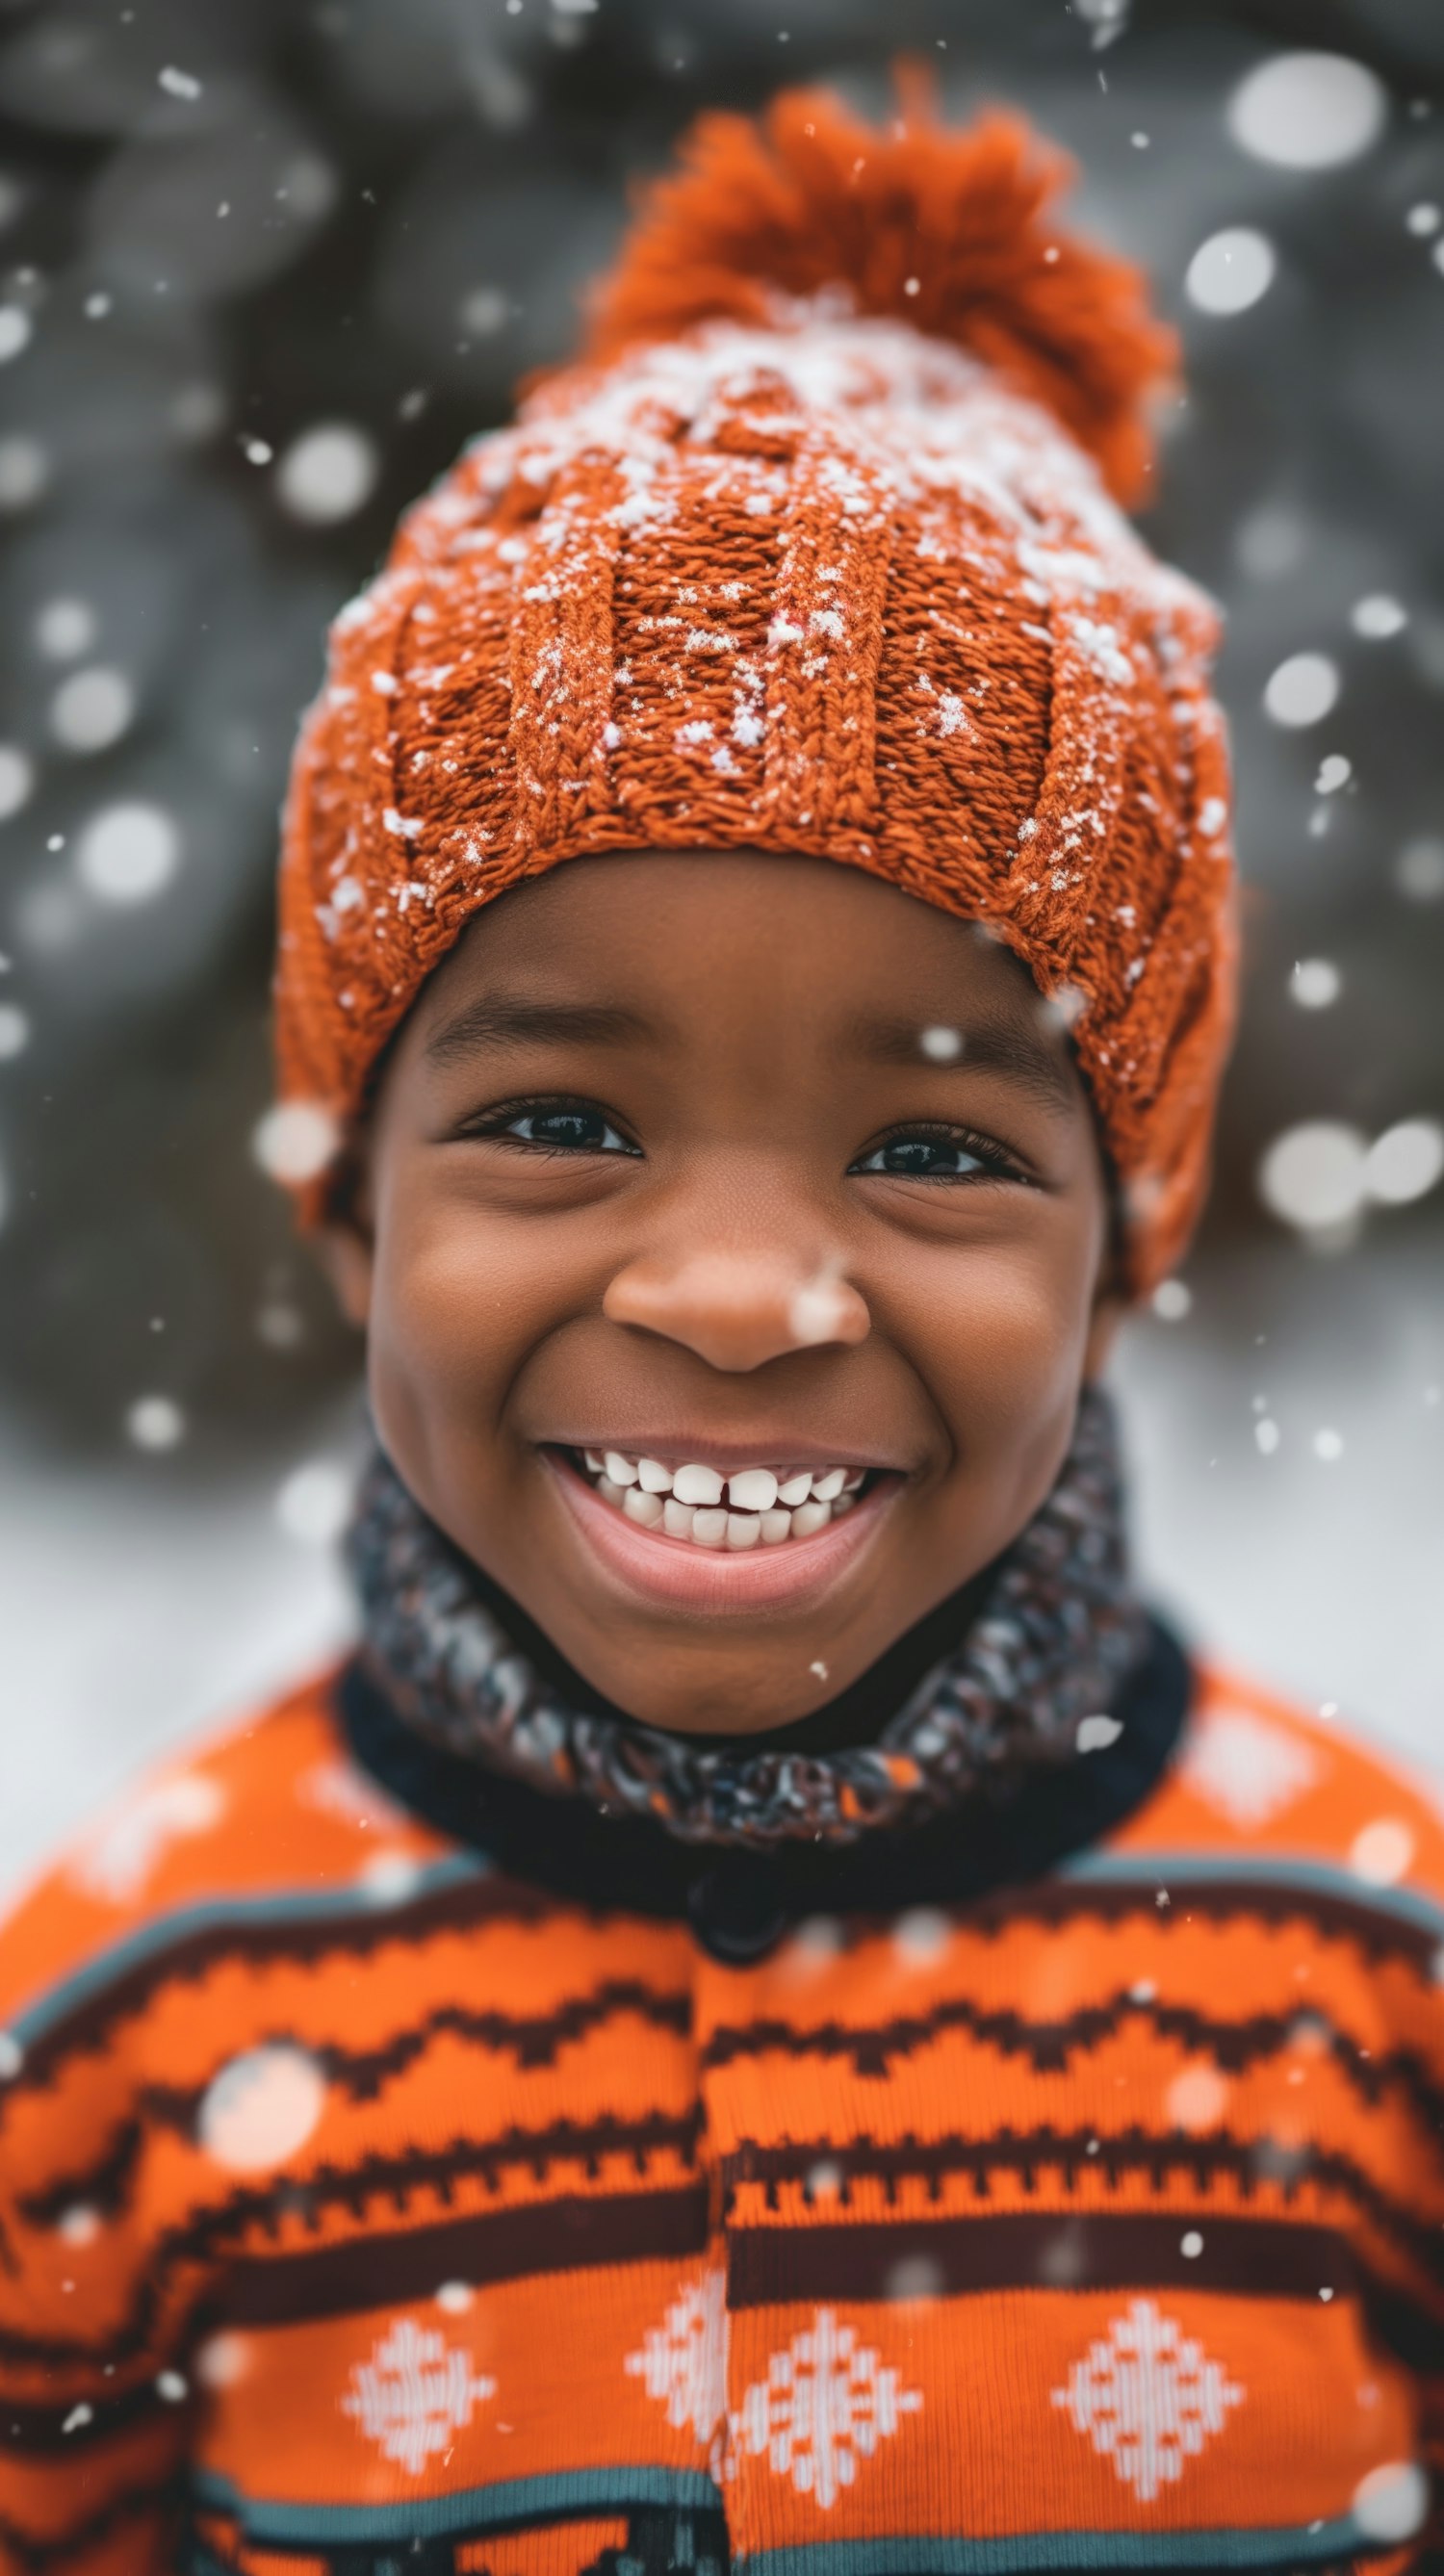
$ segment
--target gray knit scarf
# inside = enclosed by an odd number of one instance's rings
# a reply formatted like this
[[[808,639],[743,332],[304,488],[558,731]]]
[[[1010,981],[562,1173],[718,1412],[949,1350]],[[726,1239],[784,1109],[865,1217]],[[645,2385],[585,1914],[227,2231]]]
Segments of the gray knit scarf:
[[[926,1676],[872,1744],[826,1752],[697,1744],[653,1726],[570,1707],[507,1637],[478,1588],[474,1569],[429,1520],[379,1452],[363,1484],[347,1550],[364,1617],[363,1656],[398,1713],[430,1741],[555,1795],[578,1795],[606,1813],[648,1817],[685,1842],[771,1846],[790,1840],[843,1844],[872,1831],[919,1825],[992,1782],[1000,1787],[1108,1741],[1110,1701],[1144,1647],[1146,1619],[1129,1586],[1114,1417],[1108,1399],[1090,1388],[1081,1402],[1072,1445],[1051,1494],[1001,1561],[982,1605],[957,1647]]]

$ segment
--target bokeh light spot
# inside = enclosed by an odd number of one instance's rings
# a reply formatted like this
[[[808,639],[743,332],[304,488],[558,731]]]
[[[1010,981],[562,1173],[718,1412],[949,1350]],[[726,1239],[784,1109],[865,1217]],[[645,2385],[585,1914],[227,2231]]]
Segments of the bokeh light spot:
[[[1364,1176],[1368,1196],[1379,1204],[1404,1206],[1431,1192],[1444,1173],[1444,1130],[1435,1120],[1420,1117],[1398,1122],[1382,1133],[1367,1151]]]
[[[24,1010],[15,1004],[3,1003],[0,1007],[0,1062],[13,1060],[24,1051],[30,1036],[30,1022]]]
[[[0,508],[17,511],[27,507],[44,493],[50,478],[50,467],[47,452],[38,440],[22,432],[0,439]]]
[[[168,1397],[158,1393],[137,1398],[126,1414],[126,1433],[135,1446],[153,1452],[160,1452],[175,1448],[185,1436],[185,1418],[180,1406]]]
[[[1398,634],[1407,624],[1407,613],[1398,599],[1387,593],[1372,593],[1360,598],[1352,609],[1350,621],[1355,632],[1368,640],[1383,640]]]
[[[163,808],[136,800],[113,805],[96,814],[82,834],[77,853],[78,874],[87,890],[104,903],[124,906],[150,901],[172,881],[180,859],[180,836],[174,820]]]
[[[32,791],[34,774],[29,756],[18,746],[4,743],[0,748],[0,821],[23,808]]]
[[[283,1185],[298,1186],[319,1176],[333,1159],[341,1138],[336,1118],[322,1104],[306,1101],[288,1101],[275,1105],[258,1123],[252,1135],[253,1158],[270,1177]]]
[[[1325,51],[1292,51],[1269,58],[1245,78],[1232,96],[1228,119],[1234,141],[1254,159],[1297,170],[1318,170],[1351,161],[1370,147],[1384,127],[1387,101],[1383,86],[1369,68],[1347,56]]]
[[[1414,1856],[1415,1836],[1404,1819],[1385,1817],[1373,1820],[1361,1828],[1350,1846],[1347,1862],[1353,1874],[1373,1886],[1395,1885],[1406,1876]]]
[[[1342,979],[1339,968],[1331,961],[1320,957],[1297,961],[1291,972],[1289,987],[1291,998],[1302,1008],[1315,1011],[1327,1008],[1338,1000],[1342,987]]]
[[[1317,651],[1304,651],[1287,658],[1272,672],[1264,692],[1264,709],[1274,723],[1289,729],[1307,728],[1327,717],[1337,702],[1340,689],[1340,673],[1333,659]]]
[[[52,660],[68,660],[90,649],[96,639],[95,613],[86,600],[70,597],[59,597],[48,602],[40,609],[35,622],[36,641],[41,652]]]
[[[1353,2517],[1361,2532],[1369,2539],[1387,2543],[1407,2540],[1420,2530],[1429,2511],[1431,2488],[1425,2471],[1414,2462],[1392,2462],[1376,2467],[1358,2482],[1351,2500]]]
[[[1253,228],[1237,227],[1222,230],[1203,241],[1190,260],[1185,279],[1186,294],[1197,309],[1215,316],[1229,316],[1249,309],[1265,295],[1276,273],[1276,257],[1268,238]]]
[[[276,470],[276,490],[283,507],[296,519],[315,525],[333,524],[352,516],[373,493],[380,469],[376,445],[366,432],[351,423],[319,423],[301,434],[284,453]]]
[[[346,1469],[330,1460],[313,1460],[297,1468],[284,1480],[276,1500],[276,1516],[286,1535],[301,1544],[311,1546],[330,1546],[340,1535],[349,1520],[353,1497],[353,1479]]]
[[[93,754],[111,746],[128,729],[135,711],[134,691],[124,672],[109,666],[95,665],[73,673],[57,690],[51,706],[52,731],[65,749],[82,754]]]
[[[1356,1216],[1365,1200],[1367,1147],[1364,1137],[1354,1127],[1331,1120],[1307,1120],[1283,1132],[1268,1148],[1259,1167],[1258,1184],[1263,1203],[1281,1220],[1304,1233],[1334,1227]]]
[[[271,2044],[247,2051],[221,2070],[207,2088],[198,2113],[198,2137],[203,2150],[219,2165],[232,2172],[260,2172],[284,2163],[311,2136],[324,2108],[326,2085],[321,2069],[307,2052],[288,2044]]]
[[[1394,882],[1399,892],[1410,902],[1426,903],[1444,899],[1444,838],[1432,835],[1420,835],[1409,840],[1398,853],[1394,869]]]

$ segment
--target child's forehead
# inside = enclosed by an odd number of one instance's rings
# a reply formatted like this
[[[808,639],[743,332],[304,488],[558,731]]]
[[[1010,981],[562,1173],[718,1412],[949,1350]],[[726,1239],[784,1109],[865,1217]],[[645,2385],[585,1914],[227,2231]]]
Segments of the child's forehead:
[[[987,1006],[991,1014],[1054,1023],[1027,969],[982,923],[942,910],[862,872],[797,853],[648,850],[575,860],[514,890],[475,919],[429,981],[418,1014],[429,1038],[460,1002],[491,992],[532,1000],[636,997],[665,1020],[671,1004],[693,1013],[747,998],[783,1014],[823,1005],[832,1019],[896,1018],[914,1034],[933,1027],[939,1009]]]
[[[1082,1091],[1063,1012],[1044,1000],[1026,969],[983,925],[929,906],[855,870],[793,854],[678,851],[616,855],[573,862],[510,894],[474,921],[425,989],[411,1022],[407,1055],[434,1072],[535,1046],[715,1061],[750,1051],[777,1084],[807,1058],[858,1070],[957,1066],[1006,1078],[1054,1114],[1076,1113]]]

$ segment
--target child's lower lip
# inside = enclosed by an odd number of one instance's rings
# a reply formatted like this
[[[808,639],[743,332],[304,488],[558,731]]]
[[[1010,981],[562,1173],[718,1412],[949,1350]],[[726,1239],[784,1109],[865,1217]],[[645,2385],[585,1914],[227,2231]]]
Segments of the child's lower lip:
[[[781,1546],[738,1553],[706,1550],[639,1526],[598,1495],[560,1453],[544,1449],[539,1453],[553,1475],[563,1503],[606,1570],[628,1590],[652,1602],[695,1615],[735,1615],[802,1602],[827,1590],[870,1544],[880,1520],[901,1488],[902,1479],[889,1475],[877,1478],[848,1515],[806,1539],[791,1539]]]

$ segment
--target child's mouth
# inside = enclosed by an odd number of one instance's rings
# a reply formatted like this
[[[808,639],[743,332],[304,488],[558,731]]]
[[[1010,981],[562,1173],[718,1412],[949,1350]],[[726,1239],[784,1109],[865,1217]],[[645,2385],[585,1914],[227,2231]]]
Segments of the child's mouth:
[[[812,1537],[852,1509],[865,1482],[866,1469],[839,1463],[822,1468],[753,1466],[729,1472],[701,1462],[669,1463],[632,1452],[586,1450],[569,1452],[572,1464],[599,1495],[638,1527],[706,1549],[742,1552],[758,1546],[773,1547]]]
[[[752,1615],[818,1600],[867,1552],[883,1520],[908,1481],[904,1472],[850,1462],[716,1466],[702,1460],[660,1460],[650,1453],[546,1444],[539,1454],[551,1467],[569,1516],[587,1540],[593,1557],[626,1592],[685,1616]]]

